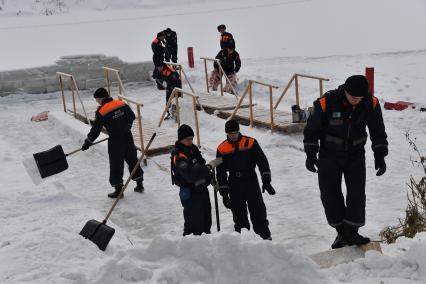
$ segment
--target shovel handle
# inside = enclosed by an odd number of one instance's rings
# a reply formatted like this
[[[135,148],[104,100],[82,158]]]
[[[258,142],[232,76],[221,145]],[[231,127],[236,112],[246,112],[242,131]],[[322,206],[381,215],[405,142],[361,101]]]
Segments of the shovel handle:
[[[105,225],[107,221],[112,213],[112,212],[119,201],[120,200],[123,193],[127,187],[130,181],[136,172],[138,167],[140,166],[140,164],[145,156],[145,155],[154,139],[155,138],[157,133],[155,132],[154,132],[151,137],[147,145],[143,151],[140,157],[129,176],[126,182],[122,188],[120,193],[116,199],[114,203],[108,213],[104,220],[101,222]]]
[[[65,155],[66,157],[76,153],[82,150],[82,148],[78,148],[80,149],[77,149],[69,153],[68,153]],[[109,139],[110,138],[105,138],[103,139],[98,141],[92,144],[91,146],[98,144],[105,141]]]

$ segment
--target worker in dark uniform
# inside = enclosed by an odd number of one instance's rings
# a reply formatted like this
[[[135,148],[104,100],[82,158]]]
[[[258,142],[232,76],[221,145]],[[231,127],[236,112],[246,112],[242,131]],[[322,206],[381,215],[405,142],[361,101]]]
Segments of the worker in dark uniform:
[[[271,233],[268,226],[266,207],[264,203],[255,168],[257,165],[261,174],[262,184],[262,193],[266,190],[269,194],[274,195],[275,191],[271,184],[271,174],[268,161],[256,139],[241,135],[238,122],[234,120],[226,121],[225,130],[228,138],[218,146],[216,157],[223,157],[223,163],[217,167],[217,179],[219,186],[219,191],[223,199],[224,206],[232,210],[235,231],[240,232],[242,228],[250,229],[250,225],[248,219],[247,206],[249,212],[252,225],[255,233],[259,235],[264,239],[271,240]]]
[[[221,36],[220,39],[220,45],[221,49],[225,49],[228,47],[230,47],[234,49],[235,51],[235,41],[232,34],[227,32],[226,31],[226,26],[223,24],[222,24],[218,26],[217,29]]]
[[[177,33],[169,28],[167,28],[164,32],[166,36],[165,39],[165,61],[169,62],[170,59],[173,63],[177,63],[177,55],[178,51],[177,38]]]
[[[226,81],[226,84],[224,88],[224,91],[229,93],[234,94],[234,89],[236,88],[238,79],[236,74],[238,73],[241,67],[241,62],[239,54],[233,47],[228,47],[220,51],[215,58],[219,60],[222,68],[229,80],[230,81]],[[216,91],[221,79],[219,75],[219,67],[217,63],[218,62],[214,62],[214,69],[211,75],[209,83],[212,89]]]
[[[160,72],[159,72],[157,67],[161,67],[164,63],[165,49],[163,42],[165,39],[166,35],[163,31],[158,33],[156,37],[153,41],[151,45],[152,50],[153,52],[153,56],[154,70],[152,76],[156,83],[159,90],[164,90],[165,88],[163,85],[163,79]]]
[[[365,77],[361,75],[355,75],[348,78],[344,85],[339,86],[338,89],[327,92],[323,97],[314,102],[314,114],[309,117],[304,132],[304,148],[307,156],[306,166],[309,171],[318,172],[319,186],[321,194],[321,199],[329,225],[335,228],[338,234],[332,246],[333,249],[348,245],[358,245],[368,243],[370,238],[361,236],[357,230],[365,224],[365,210],[366,202],[365,189],[366,177],[365,154],[364,146],[367,140],[366,126],[368,127],[375,160],[376,175],[380,176],[387,170],[384,158],[388,153],[388,144],[380,106],[378,99],[368,93],[368,83]],[[346,202],[341,190],[342,176],[344,174],[347,191]],[[319,159],[316,157],[319,152]]]
[[[128,105],[123,102],[110,97],[107,90],[103,88],[99,88],[94,92],[94,97],[99,105],[95,115],[95,120],[89,133],[82,146],[83,151],[87,150],[97,138],[104,126],[109,135],[108,144],[108,150],[110,166],[110,176],[109,180],[111,185],[115,188],[115,191],[109,194],[108,197],[117,198],[123,186],[123,176],[124,160],[129,168],[130,173],[133,169],[138,161],[136,148],[131,130],[132,124],[135,118],[135,114]],[[138,184],[133,191],[142,193],[144,189],[143,184],[143,171],[139,165],[132,179]]]
[[[179,74],[174,68],[173,66],[165,64],[162,65],[162,66],[158,68],[163,78],[167,85],[166,88],[166,105],[172,93],[174,88],[182,88],[182,83]],[[171,108],[171,115],[168,109],[167,112],[167,117],[164,119],[169,119],[170,117],[175,118],[176,112],[176,105],[172,103]],[[177,95],[181,96],[180,93]]]
[[[193,143],[194,132],[188,125],[182,124],[178,130],[178,140],[175,144],[171,159],[172,179],[172,183],[180,187],[179,195],[183,208],[184,224],[183,236],[190,234],[199,235],[203,233],[209,234],[210,232],[212,223],[210,198],[207,186],[210,184],[213,175],[206,163],[199,150]]]

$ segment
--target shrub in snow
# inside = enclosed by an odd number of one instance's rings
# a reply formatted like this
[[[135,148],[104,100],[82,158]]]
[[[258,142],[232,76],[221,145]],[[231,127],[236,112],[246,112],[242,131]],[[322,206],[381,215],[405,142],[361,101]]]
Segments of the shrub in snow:
[[[419,232],[426,231],[426,157],[421,155],[421,154],[415,143],[416,139],[412,140],[408,132],[406,132],[406,138],[408,142],[418,156],[418,160],[412,160],[413,164],[417,164],[418,166],[423,168],[424,176],[418,182],[411,175],[410,182],[408,185],[409,189],[407,193],[408,204],[406,210],[406,215],[404,219],[399,219],[399,225],[389,227],[383,230],[380,234],[381,238],[389,243],[393,243],[398,237],[403,236],[412,238]]]

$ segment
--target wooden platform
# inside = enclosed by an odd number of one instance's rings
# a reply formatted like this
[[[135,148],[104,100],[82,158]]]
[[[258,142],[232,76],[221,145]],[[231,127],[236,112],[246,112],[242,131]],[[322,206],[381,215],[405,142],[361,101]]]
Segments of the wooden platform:
[[[290,112],[275,110],[274,113],[274,131],[277,131],[287,133],[293,133],[302,132],[306,123],[292,123],[292,116]],[[269,109],[262,108],[261,106],[253,106],[253,125],[270,129],[270,113]],[[250,108],[240,108],[234,117],[242,123],[246,125],[250,124]],[[227,119],[232,114],[233,110],[219,110],[216,114],[220,117]]]
[[[157,129],[157,124],[148,119],[144,117],[142,119],[144,142],[144,148],[146,146],[153,133],[157,130],[157,134],[146,154],[147,156],[151,156],[159,154],[168,153],[173,147],[176,141],[176,137],[173,133],[169,133],[163,129]],[[139,151],[141,151],[141,141],[140,139],[138,122],[135,120],[133,123],[131,131],[133,135],[135,144]],[[93,122],[95,117],[95,110],[91,108],[85,110],[88,112],[89,119]],[[78,119],[85,123],[87,122],[85,116],[77,111],[77,119]],[[69,114],[74,116],[73,110],[66,110]]]
[[[217,110],[233,110],[236,106],[238,102],[239,101],[235,98],[228,96],[230,95],[222,96],[218,93],[214,92],[209,93],[205,92],[195,92],[197,93],[195,94],[199,96],[199,101],[200,103],[207,112],[212,113],[216,111]],[[246,108],[250,105],[244,101],[240,108]]]
[[[382,253],[380,242],[376,241],[371,242],[360,246],[348,246],[338,249],[330,250],[312,255],[309,257],[316,263],[317,263],[320,268],[329,268],[336,265],[351,262],[357,259],[365,257],[365,252],[373,250]]]

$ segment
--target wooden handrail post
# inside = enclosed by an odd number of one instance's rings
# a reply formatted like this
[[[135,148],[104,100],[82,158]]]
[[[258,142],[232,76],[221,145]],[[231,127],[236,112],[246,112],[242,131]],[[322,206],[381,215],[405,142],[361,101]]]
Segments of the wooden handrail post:
[[[165,108],[159,122],[158,127],[162,127],[161,126],[164,120],[165,115],[168,109],[170,108],[171,104],[172,101],[175,95],[175,89],[174,89],[171,94],[167,103],[166,104]]]
[[[204,59],[205,73],[206,83],[207,93],[209,93],[209,85],[208,78],[207,65],[207,61],[204,57],[203,61]]]
[[[222,74],[222,70],[219,66],[219,78],[220,82],[221,96],[223,96],[223,91],[224,93],[223,89]]]
[[[269,90],[270,104],[270,114],[271,128],[271,132],[273,132],[274,128],[274,114],[273,103],[272,90],[272,86],[269,86]]]
[[[109,95],[111,96],[110,83],[109,76],[109,72],[106,68],[105,70],[105,74],[107,82],[107,87]]]
[[[77,118],[76,108],[75,95],[74,91],[74,87],[72,83],[72,79],[73,78],[69,77],[69,80],[68,85],[69,83],[71,88],[72,94],[73,107],[74,117]],[[70,83],[71,81],[71,85]]]
[[[253,127],[253,113],[252,96],[252,81],[249,81],[249,103],[250,119],[250,127]]]
[[[61,90],[62,101],[63,103],[64,112],[66,112],[66,105],[64,93],[63,83],[62,79],[62,75],[59,75],[59,79]]]
[[[138,126],[139,132],[141,144],[141,151],[145,150],[144,149],[144,143],[143,130],[142,119],[140,106],[139,104],[135,105],[137,106]]]
[[[323,81],[321,78],[319,81],[320,95],[321,98],[323,95]]]
[[[192,97],[193,104],[193,108],[195,120],[196,131],[197,141],[197,146],[200,147],[200,140],[199,129],[199,125],[197,113],[196,104],[196,97]]]
[[[186,74],[186,73],[181,65],[180,64],[180,68],[182,69],[183,76],[184,74],[185,79],[189,86],[192,92],[192,93],[196,93],[195,92]]]
[[[295,74],[295,89],[296,103],[299,107],[300,106],[299,97],[299,93],[298,78],[298,74]]]
[[[180,113],[179,98],[179,93],[177,93],[175,94],[176,102],[176,112],[178,127],[180,127]],[[182,95],[183,97],[183,94]]]
[[[285,95],[287,91],[290,87],[292,83],[295,78],[295,75],[293,75],[288,83],[286,87],[277,101],[274,107],[274,109],[278,109],[277,108],[282,99]]]
[[[239,100],[236,106],[233,111],[233,112],[229,118],[230,119],[232,119],[233,118],[240,107],[242,103],[243,100],[248,92],[249,87],[249,83],[246,87],[246,88]]]

